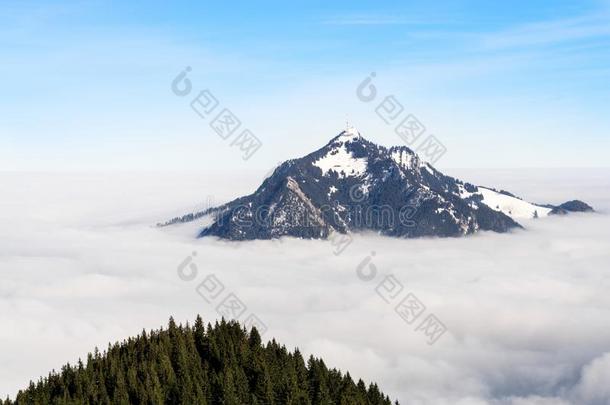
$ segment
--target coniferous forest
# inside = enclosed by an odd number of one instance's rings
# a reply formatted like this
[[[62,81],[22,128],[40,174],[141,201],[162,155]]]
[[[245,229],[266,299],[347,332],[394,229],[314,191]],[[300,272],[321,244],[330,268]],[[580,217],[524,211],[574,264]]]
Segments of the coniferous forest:
[[[54,404],[136,404],[269,405],[273,404],[314,405],[392,405],[390,398],[381,393],[376,384],[365,385],[362,380],[354,381],[349,373],[344,374],[336,369],[329,369],[322,360],[311,357],[306,362],[298,350],[291,352],[274,340],[263,345],[259,332],[254,328],[248,333],[239,323],[222,321],[206,327],[199,315],[193,325],[177,325],[171,317],[167,328],[148,332],[144,331],[138,336],[110,346],[103,354],[96,350],[88,356],[86,362],[79,361],[76,365],[65,365],[60,372],[53,372],[18,393],[15,400],[6,399],[2,405],[17,404],[39,405]]]

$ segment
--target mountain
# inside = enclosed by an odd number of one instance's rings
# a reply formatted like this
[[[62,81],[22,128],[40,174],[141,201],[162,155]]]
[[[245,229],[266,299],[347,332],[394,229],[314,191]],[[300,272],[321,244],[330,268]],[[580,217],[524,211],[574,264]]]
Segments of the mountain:
[[[392,405],[389,397],[381,392],[376,384],[367,385],[361,380],[355,382],[349,374],[328,368],[322,360],[310,357],[306,363],[298,349],[291,352],[274,340],[263,346],[258,330],[253,328],[249,333],[237,323],[223,321],[206,327],[199,316],[193,326],[176,325],[172,318],[167,330],[152,331],[110,346],[106,353],[89,354],[86,364],[66,365],[58,372],[53,372],[18,393],[15,400],[0,401],[4,405],[130,404],[241,405],[279,405],[283,404],[306,405]]]
[[[572,200],[559,205],[560,206],[553,207],[549,214],[550,215],[564,215],[570,212],[594,212],[593,208],[587,204],[581,201],[577,200]]]
[[[253,194],[236,199],[226,204],[173,219],[161,225],[168,225],[200,219],[203,223],[199,237],[212,236],[233,240],[270,239],[285,236],[304,238],[326,238],[335,231],[341,233],[369,231],[396,237],[417,237],[428,236],[449,237],[471,234],[481,230],[503,232],[522,227],[517,220],[573,211],[586,211],[593,208],[579,201],[572,201],[559,206],[531,204],[506,191],[466,183],[441,173],[406,146],[383,147],[368,141],[354,128],[349,127],[322,148],[301,158],[287,161],[278,166]]]

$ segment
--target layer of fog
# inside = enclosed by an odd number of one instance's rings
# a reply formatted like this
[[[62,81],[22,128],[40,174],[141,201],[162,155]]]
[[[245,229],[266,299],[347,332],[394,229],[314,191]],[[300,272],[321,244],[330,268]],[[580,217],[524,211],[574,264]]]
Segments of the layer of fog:
[[[252,190],[265,173],[236,176],[186,173],[136,174],[32,174],[0,173],[0,211],[0,396],[13,395],[32,379],[86,355],[92,349],[166,323],[170,315],[185,323],[199,313],[209,322],[219,317],[214,307],[195,292],[198,283],[213,273],[269,327],[265,337],[274,337],[289,346],[324,358],[328,364],[351,372],[352,376],[378,382],[382,389],[405,404],[603,404],[610,403],[610,277],[610,218],[602,213],[540,219],[526,222],[527,230],[506,234],[484,234],[458,239],[398,240],[371,235],[357,236],[341,255],[335,255],[330,242],[293,240],[229,243],[211,239],[195,240],[193,226],[159,230],[151,224],[200,207],[208,198],[220,202]],[[477,183],[504,188],[532,201],[556,203],[579,197],[603,211],[610,209],[609,170],[479,172],[460,170],[447,172]],[[428,345],[424,334],[404,322],[375,292],[375,286],[389,273],[404,285],[404,293],[413,292],[447,327],[447,332],[433,345]],[[195,281],[186,282],[177,277],[176,266],[194,251],[199,274]],[[374,251],[378,277],[367,283],[356,276],[356,266]]]

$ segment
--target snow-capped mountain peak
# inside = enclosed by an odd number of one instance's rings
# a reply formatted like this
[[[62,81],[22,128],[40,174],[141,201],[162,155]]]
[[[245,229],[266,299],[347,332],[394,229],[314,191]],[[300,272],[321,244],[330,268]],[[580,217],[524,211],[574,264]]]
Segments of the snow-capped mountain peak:
[[[572,201],[557,207],[529,203],[507,192],[473,185],[445,175],[420,159],[415,152],[405,146],[383,147],[366,140],[355,128],[349,126],[323,147],[301,158],[284,162],[262,184],[253,194],[239,198],[224,205],[171,220],[163,225],[194,220],[214,214],[214,221],[202,225],[200,236],[212,235],[233,240],[266,239],[287,236],[306,238],[325,238],[333,232],[343,233],[370,230],[386,235],[402,237],[435,236],[460,236],[484,230],[502,232],[521,227],[517,220],[576,211],[591,211],[591,207],[579,201]]]
[[[322,175],[328,175],[333,172],[340,177],[356,177],[361,176],[366,173],[368,165],[368,161],[367,157],[358,157],[353,150],[349,148],[347,143],[359,139],[351,135],[341,135],[335,139],[335,142],[331,143],[326,153],[311,164],[322,170]]]

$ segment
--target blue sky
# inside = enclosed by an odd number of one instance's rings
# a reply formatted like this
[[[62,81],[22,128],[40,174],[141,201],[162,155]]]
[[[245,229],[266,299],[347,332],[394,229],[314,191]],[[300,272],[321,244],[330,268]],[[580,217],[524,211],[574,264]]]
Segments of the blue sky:
[[[356,86],[373,71],[380,96],[392,95],[448,148],[438,165],[442,167],[607,167],[610,138],[610,1],[435,2],[425,1],[377,2],[130,2],[8,2],[0,7],[0,78],[3,90],[0,99],[0,170],[185,170],[264,169],[320,147],[343,128],[347,116],[366,138],[386,146],[403,142],[375,113],[376,103],[364,103],[356,97]],[[194,93],[207,88],[263,142],[262,148],[246,162],[236,148],[215,134],[208,124],[190,109],[190,97],[177,97],[169,90],[172,79],[188,65]]]

